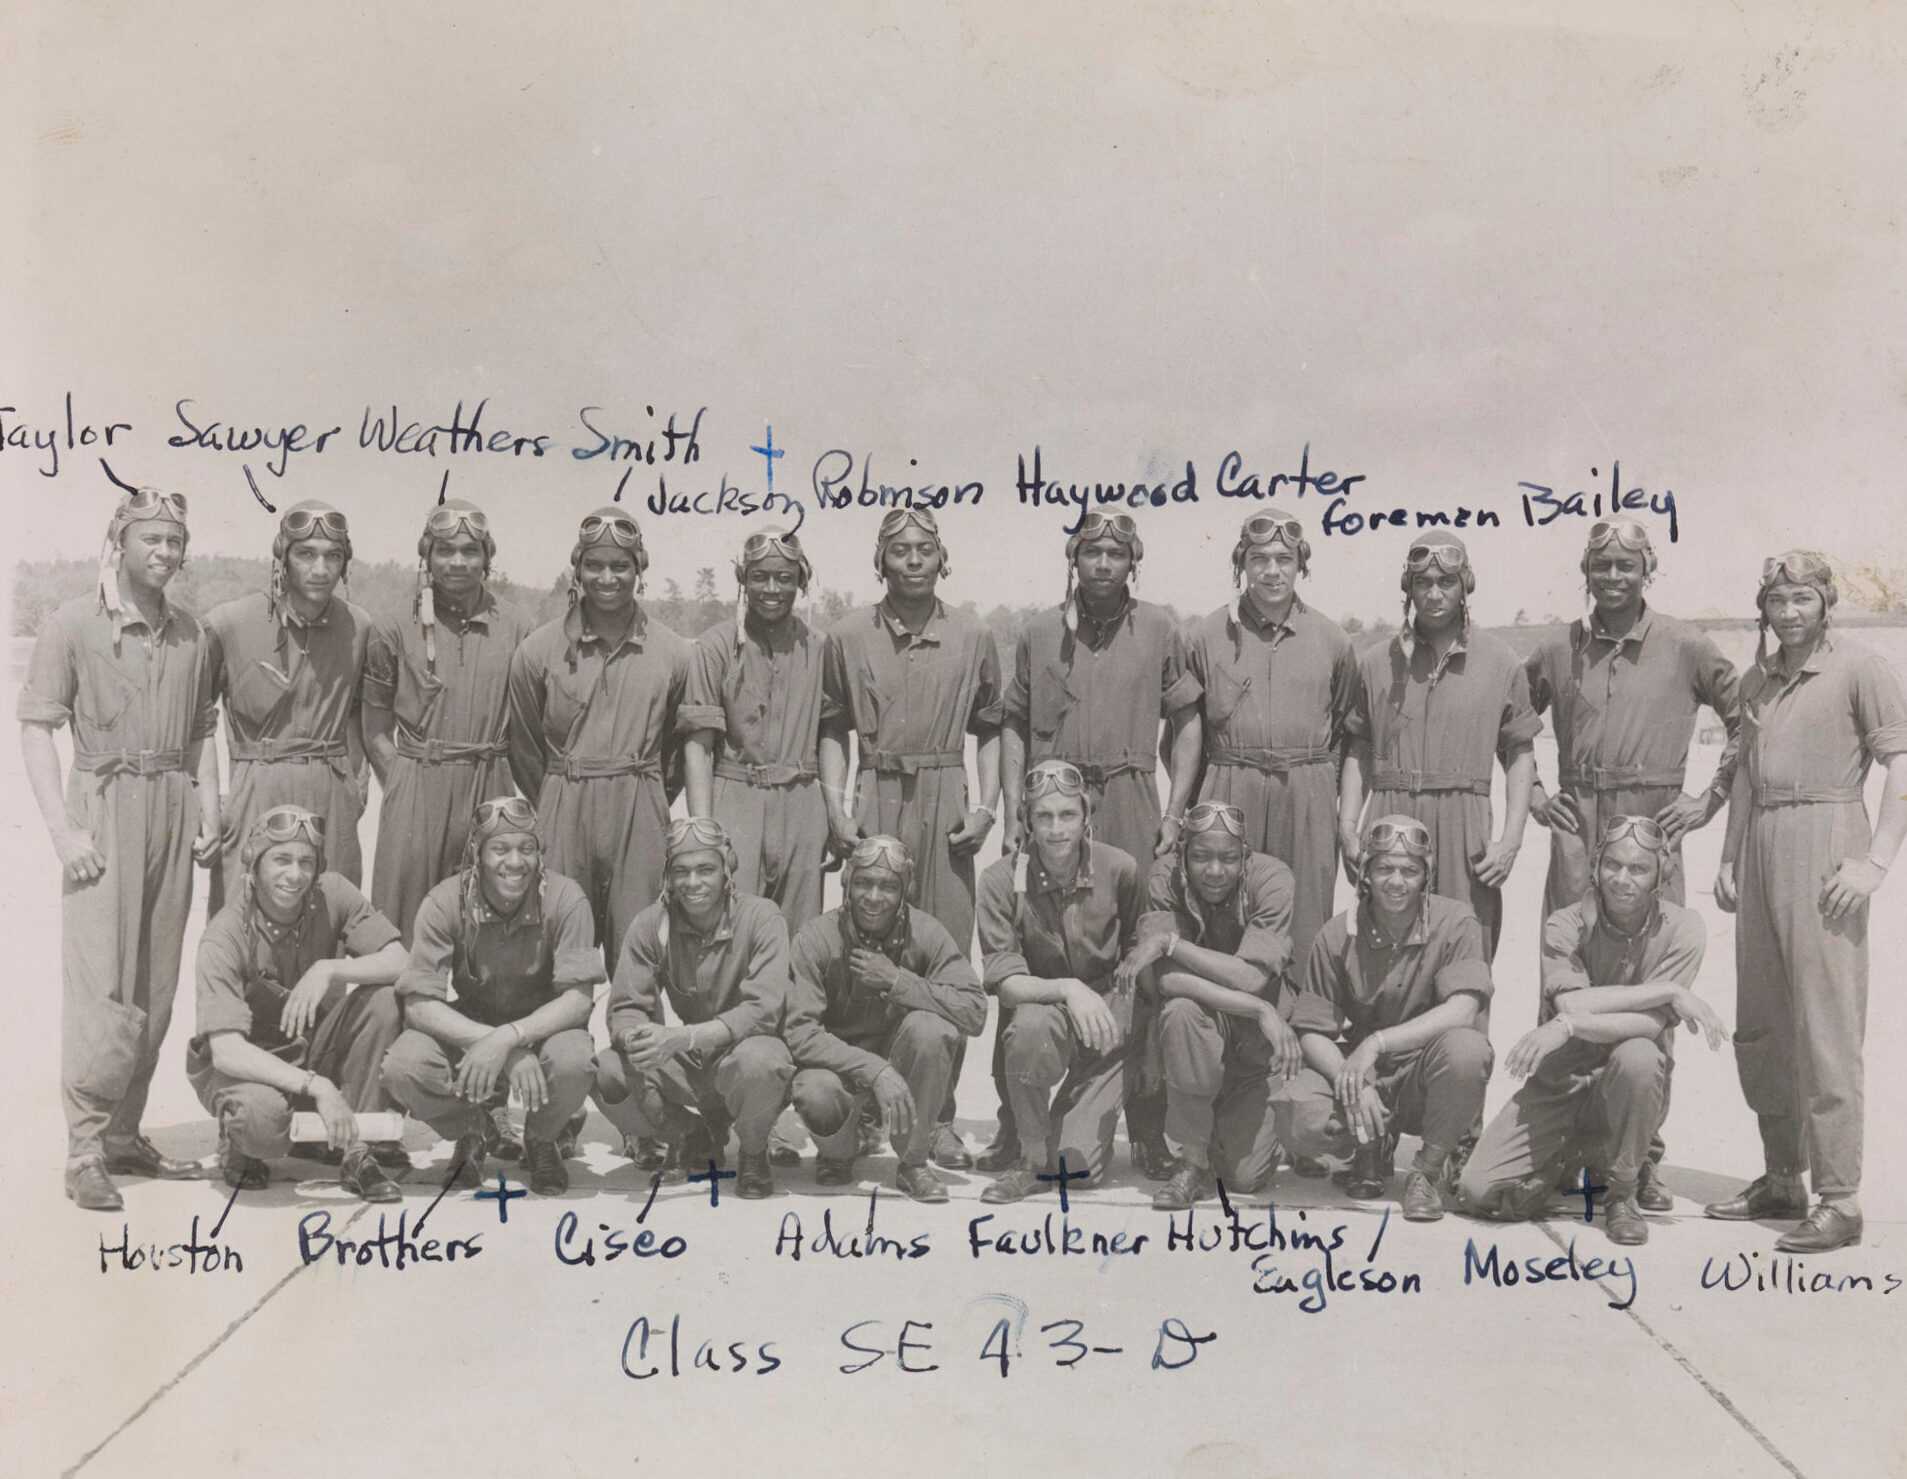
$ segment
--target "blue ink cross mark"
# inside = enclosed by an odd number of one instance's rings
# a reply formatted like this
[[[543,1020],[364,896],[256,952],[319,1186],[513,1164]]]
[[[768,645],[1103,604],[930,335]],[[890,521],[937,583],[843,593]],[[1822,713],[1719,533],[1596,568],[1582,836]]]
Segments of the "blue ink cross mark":
[[[529,1194],[526,1189],[512,1189],[505,1175],[499,1171],[496,1191],[480,1190],[474,1194],[478,1200],[494,1200],[497,1204],[500,1224],[507,1224],[508,1216],[508,1203],[513,1199],[525,1197]]]
[[[1594,1219],[1594,1198],[1609,1191],[1607,1186],[1592,1183],[1588,1169],[1585,1165],[1581,1172],[1580,1186],[1570,1189],[1568,1195],[1582,1195],[1584,1202],[1584,1223],[1592,1223]]]
[[[773,474],[775,461],[786,455],[785,449],[776,448],[773,441],[772,425],[766,426],[765,445],[751,445],[749,450],[763,456],[766,466],[766,492],[773,494]]]
[[[1061,1152],[1059,1159],[1059,1169],[1057,1173],[1038,1173],[1038,1180],[1058,1183],[1061,1208],[1063,1214],[1070,1210],[1067,1186],[1070,1181],[1086,1181],[1091,1179],[1091,1173],[1087,1171],[1074,1171],[1069,1168],[1065,1153]]]
[[[703,1181],[709,1182],[710,1207],[719,1207],[719,1180],[724,1179],[735,1179],[737,1173],[732,1170],[720,1169],[716,1161],[712,1158],[707,1163],[708,1168],[706,1172],[689,1173],[686,1179],[691,1183]]]

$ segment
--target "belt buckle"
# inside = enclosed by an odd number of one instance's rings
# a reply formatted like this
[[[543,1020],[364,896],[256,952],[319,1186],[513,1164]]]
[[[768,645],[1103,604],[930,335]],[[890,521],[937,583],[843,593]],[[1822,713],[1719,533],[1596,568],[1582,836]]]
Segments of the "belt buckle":
[[[153,762],[158,752],[149,748],[142,748],[137,754],[138,772],[142,777],[156,772]]]
[[[424,760],[430,764],[442,764],[444,757],[444,748],[442,740],[437,738],[430,738],[425,741],[424,748]]]

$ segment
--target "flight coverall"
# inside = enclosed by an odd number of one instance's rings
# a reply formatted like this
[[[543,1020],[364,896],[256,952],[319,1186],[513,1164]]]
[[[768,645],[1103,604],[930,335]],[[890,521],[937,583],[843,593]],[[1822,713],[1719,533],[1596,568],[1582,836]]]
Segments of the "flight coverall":
[[[1542,729],[1531,705],[1527,675],[1510,646],[1488,633],[1473,631],[1438,659],[1427,642],[1407,631],[1359,655],[1357,696],[1346,723],[1350,735],[1369,742],[1369,763],[1364,775],[1368,818],[1400,813],[1420,821],[1431,829],[1434,849],[1433,892],[1468,905],[1481,927],[1485,960],[1493,959],[1501,933],[1502,893],[1472,876],[1471,861],[1484,855],[1494,839],[1490,795],[1493,758],[1508,767]]]
[[[606,1022],[612,1045],[596,1056],[596,1104],[627,1138],[655,1137],[678,1143],[691,1126],[690,1112],[699,1113],[720,1151],[732,1121],[744,1154],[766,1154],[770,1130],[787,1100],[795,1069],[786,1044],[778,1035],[789,989],[789,953],[786,923],[771,901],[736,893],[713,931],[705,936],[692,929],[683,914],[660,899],[638,914],[623,942],[610,992]],[[720,1021],[730,1029],[733,1042],[715,1054],[689,1050],[654,1070],[641,1071],[626,1062],[614,1042],[624,1030],[661,1022],[660,1003],[664,995],[683,1025]]]
[[[916,862],[909,902],[939,921],[962,948],[971,948],[974,914],[973,852],[957,855],[948,848],[949,835],[964,825],[971,804],[964,759],[967,734],[984,739],[997,732],[1002,717],[998,660],[991,634],[974,617],[940,603],[918,636],[909,632],[883,602],[848,614],[828,632],[822,701],[830,713],[839,712],[857,735],[854,819],[865,834],[892,834],[907,844]]]
[[[1654,816],[1683,793],[1687,758],[1699,709],[1707,705],[1724,724],[1728,738],[1711,786],[1725,798],[1732,786],[1739,740],[1738,674],[1705,632],[1646,606],[1634,627],[1620,639],[1605,634],[1595,613],[1546,639],[1525,662],[1532,706],[1538,716],[1548,711],[1556,734],[1559,773],[1557,793],[1572,796],[1583,824],[1578,836],[1552,827],[1543,908],[1546,922],[1557,910],[1581,900],[1592,888],[1591,863],[1603,823],[1616,815]],[[1674,867],[1662,886],[1662,897],[1680,905],[1686,898],[1679,839]]]
[[[243,873],[239,846],[257,818],[275,807],[294,803],[324,818],[326,866],[356,885],[362,878],[362,859],[357,827],[363,806],[350,743],[371,622],[368,612],[336,595],[318,619],[307,622],[283,598],[275,604],[269,594],[253,593],[218,605],[204,619],[213,641],[214,682],[224,710],[231,780],[221,813],[223,843],[209,907],[214,914],[239,896]]]
[[[196,1023],[186,1062],[188,1081],[238,1153],[267,1161],[289,1154],[293,1109],[315,1109],[315,1100],[222,1073],[213,1063],[209,1040],[219,1032],[234,1031],[285,1062],[332,1080],[355,1114],[388,1108],[379,1068],[402,1026],[399,1003],[390,986],[335,986],[322,1002],[309,1037],[287,1039],[278,1025],[285,1001],[305,972],[320,960],[372,955],[399,938],[397,930],[348,880],[329,870],[316,876],[299,921],[280,926],[239,896],[207,925],[196,956]]]
[[[589,898],[606,958],[613,958],[634,918],[658,898],[664,878],[668,802],[663,779],[664,751],[674,732],[691,661],[691,644],[638,609],[633,626],[613,652],[587,627],[580,605],[532,632],[516,649],[509,666],[510,758],[516,781],[535,803],[545,868],[575,880]]]
[[[1245,813],[1247,846],[1281,860],[1292,872],[1296,891],[1291,926],[1292,958],[1303,962],[1319,929],[1332,915],[1338,871],[1338,782],[1346,723],[1356,697],[1357,667],[1353,643],[1337,624],[1296,598],[1285,622],[1273,627],[1246,598],[1235,621],[1228,605],[1199,622],[1189,641],[1188,666],[1203,688],[1205,774],[1198,800],[1230,803]]]
[[[531,629],[524,614],[485,591],[476,609],[463,621],[440,605],[432,663],[420,622],[412,614],[377,622],[369,636],[361,688],[363,707],[392,712],[396,757],[383,790],[371,890],[372,900],[409,941],[417,911],[428,891],[460,869],[475,803],[516,793],[509,764],[507,682],[511,655]]]
[[[1667,1048],[1679,1021],[1672,1009],[1656,1010],[1660,1032],[1605,1045],[1574,1038],[1547,1056],[1488,1125],[1468,1158],[1459,1187],[1466,1206],[1482,1215],[1502,1215],[1505,1194],[1529,1178],[1549,1188],[1570,1164],[1596,1167],[1614,1195],[1633,1195],[1657,1130],[1666,1114],[1671,1060]],[[1649,984],[1667,981],[1693,989],[1705,955],[1706,928],[1696,913],[1664,901],[1637,935],[1625,936],[1608,925],[1593,894],[1551,915],[1544,928],[1541,1023],[1551,1020],[1567,992],[1593,987]]]
[[[1131,995],[1114,991],[1114,970],[1134,941],[1145,894],[1136,863],[1124,851],[1092,841],[1070,888],[1049,877],[1031,845],[1025,855],[1025,892],[1015,885],[1019,858],[1003,857],[983,872],[979,897],[978,926],[985,988],[995,995],[1008,977],[1076,978],[1105,997],[1125,1032],[1122,1042],[1104,1054],[1085,1048],[1063,1003],[1025,1003],[1006,1013],[1002,1029],[1005,1084],[1024,1161],[1041,1171],[1063,1156],[1069,1169],[1097,1179],[1109,1163],[1128,1072],[1137,1073],[1136,1055],[1142,1048],[1132,1031]]]
[[[464,879],[456,874],[433,887],[418,910],[410,964],[394,985],[400,1004],[432,999],[449,1002],[460,1015],[491,1028],[519,1021],[570,990],[587,999],[605,974],[589,902],[574,881],[545,871],[538,886],[510,916],[497,913],[476,886],[465,919]],[[464,1052],[410,1026],[394,1041],[382,1064],[383,1081],[390,1096],[448,1140],[485,1129],[485,1112],[457,1095],[455,1077]],[[586,1026],[554,1032],[534,1046],[548,1090],[544,1105],[526,1113],[526,1133],[540,1140],[554,1141],[586,1100],[593,1083],[595,1050]],[[496,1104],[508,1102],[507,1075],[494,1094]]]
[[[95,594],[61,604],[46,621],[36,641],[16,710],[21,723],[73,730],[74,759],[65,795],[68,824],[89,830],[106,868],[89,883],[62,879],[62,1101],[68,1129],[68,1167],[137,1137],[175,996],[192,889],[192,845],[201,821],[192,762],[215,725],[209,643],[197,617],[171,603],[155,632],[129,606],[116,652],[112,620]]]
[[[1163,608],[1128,596],[1120,612],[1101,625],[1075,596],[1076,629],[1067,628],[1065,606],[1036,614],[1025,626],[1016,645],[1013,676],[1003,704],[1007,721],[1026,726],[1028,768],[1052,757],[1070,761],[1084,772],[1092,798],[1092,837],[1132,856],[1143,888],[1162,822],[1158,786],[1161,722],[1198,703],[1201,684],[1189,666],[1183,632]],[[1140,1141],[1163,1136],[1164,1094],[1147,1090],[1136,1072],[1126,1082],[1129,1133]],[[1134,1033],[1142,1053],[1154,1029],[1154,1001],[1138,1002]]]
[[[1746,1100],[1758,1116],[1767,1170],[1787,1175],[1810,1169],[1817,1196],[1853,1195],[1860,1188],[1863,1148],[1863,1054],[1868,976],[1868,902],[1835,921],[1823,916],[1819,899],[1824,883],[1844,860],[1865,858],[1872,841],[1862,790],[1869,767],[1907,750],[1907,704],[1898,675],[1878,655],[1830,631],[1796,672],[1788,673],[1779,651],[1746,672],[1741,683],[1742,751],[1752,807],[1738,861],[1736,1060]]]
[[[1362,903],[1330,920],[1314,943],[1289,1023],[1297,1031],[1337,1034],[1347,1055],[1372,1033],[1410,1021],[1461,991],[1479,998],[1485,1007],[1473,1026],[1448,1029],[1428,1044],[1380,1063],[1374,1079],[1380,1099],[1392,1114],[1391,1132],[1419,1133],[1425,1146],[1448,1156],[1479,1121],[1493,1059],[1487,1032],[1487,1007],[1493,988],[1480,925],[1467,904],[1426,893],[1418,917],[1404,941],[1394,944]],[[1356,1142],[1337,1102],[1334,1085],[1307,1066],[1280,1092],[1275,1112],[1281,1142],[1294,1157],[1350,1156]]]
[[[1167,1099],[1165,1133],[1174,1145],[1208,1147],[1208,1165],[1232,1190],[1249,1193],[1263,1187],[1275,1172],[1278,1156],[1270,1046],[1256,1021],[1215,1010],[1189,998],[1171,997],[1161,1002],[1158,1032]],[[1176,857],[1156,859],[1148,881],[1148,908],[1138,923],[1138,937],[1177,932],[1184,941],[1249,962],[1264,975],[1259,995],[1289,1015],[1291,1003],[1284,989],[1291,961],[1295,887],[1289,866],[1264,853],[1251,853],[1232,899],[1213,906],[1194,896]],[[1163,959],[1151,967],[1154,978],[1176,967]]]
[[[840,713],[823,684],[825,639],[791,616],[783,633],[773,634],[749,616],[740,642],[730,624],[717,625],[697,640],[678,722],[680,732],[712,731],[718,740],[713,757],[711,812],[730,834],[740,866],[735,881],[740,891],[768,897],[782,909],[791,934],[821,912],[823,864],[827,846],[827,812],[818,777],[818,738],[821,724]]]
[[[821,1158],[852,1160],[858,1148],[862,1100],[882,1070],[891,1065],[907,1083],[917,1108],[910,1138],[898,1148],[902,1165],[925,1165],[936,1126],[933,1109],[948,1097],[962,1039],[977,1035],[986,1022],[986,997],[966,952],[938,922],[922,911],[905,907],[884,940],[874,941],[859,934],[846,905],[804,924],[791,943],[792,987],[782,1033],[797,1068],[792,1085],[793,1105],[814,1137]],[[857,947],[880,951],[900,969],[895,985],[886,994],[856,987],[849,969],[849,953]]]

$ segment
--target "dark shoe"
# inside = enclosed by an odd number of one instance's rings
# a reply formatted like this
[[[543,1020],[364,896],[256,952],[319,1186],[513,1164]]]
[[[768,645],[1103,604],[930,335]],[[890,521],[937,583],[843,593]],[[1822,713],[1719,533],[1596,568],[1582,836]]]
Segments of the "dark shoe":
[[[1375,1199],[1385,1195],[1394,1171],[1394,1161],[1387,1141],[1379,1140],[1356,1145],[1351,1165],[1342,1179],[1347,1194],[1356,1199]]]
[[[1156,1210],[1185,1210],[1214,1195],[1216,1187],[1214,1176],[1208,1167],[1196,1166],[1188,1160],[1181,1162],[1170,1178],[1153,1194],[1152,1207]]]
[[[1310,1157],[1294,1157],[1291,1162],[1292,1168],[1298,1176],[1309,1179],[1324,1178],[1330,1174],[1329,1166],[1323,1161]]]
[[[802,1159],[802,1149],[799,1143],[786,1137],[785,1133],[778,1126],[771,1136],[769,1156],[772,1165],[785,1168],[799,1167]]]
[[[1050,1187],[1052,1183],[1043,1180],[1032,1166],[1021,1162],[1005,1172],[983,1190],[980,1199],[984,1204],[999,1204],[1017,1202]]]
[[[825,1186],[840,1186],[855,1182],[855,1157],[841,1158],[817,1157],[815,1177],[817,1184]]]
[[[1765,1174],[1752,1182],[1734,1197],[1706,1206],[1703,1213],[1710,1218],[1735,1221],[1807,1216],[1808,1210],[1806,1194],[1799,1177],[1778,1177],[1772,1174]]]
[[[1674,1197],[1660,1181],[1658,1169],[1653,1162],[1645,1162],[1639,1174],[1635,1200],[1638,1207],[1645,1212],[1667,1213],[1674,1211]]]
[[[377,1142],[370,1145],[371,1156],[400,1183],[414,1168],[409,1152],[398,1142]]]
[[[974,1159],[974,1168],[985,1173],[994,1174],[1010,1171],[1021,1162],[1021,1148],[1016,1136],[1000,1136]]]
[[[488,1128],[486,1139],[488,1153],[501,1161],[512,1163],[519,1161],[524,1153],[524,1146],[516,1131],[507,1104],[495,1106],[489,1110],[487,1118]]]
[[[625,1152],[633,1161],[638,1170],[652,1173],[665,1167],[668,1159],[668,1146],[663,1140],[651,1137],[638,1137],[633,1140],[625,1138]]]
[[[66,1171],[65,1178],[65,1194],[82,1210],[109,1212],[123,1211],[123,1197],[108,1175],[104,1156],[93,1156]]]
[[[1607,1235],[1612,1243],[1628,1246],[1645,1244],[1648,1239],[1648,1224],[1642,1216],[1634,1194],[1613,1193],[1606,1200],[1604,1210]]]
[[[934,1165],[947,1169],[961,1171],[972,1169],[974,1165],[974,1158],[953,1124],[943,1123],[937,1126],[930,1145],[929,1158]]]
[[[524,1161],[530,1190],[540,1196],[558,1196],[567,1193],[570,1185],[564,1155],[558,1142],[542,1140],[526,1133],[524,1148]]]
[[[915,1201],[925,1203],[946,1203],[949,1199],[948,1188],[932,1164],[923,1163],[915,1165],[903,1164],[896,1169],[896,1187]]]
[[[477,1189],[483,1184],[486,1154],[491,1141],[484,1131],[470,1131],[459,1137],[455,1143],[451,1156],[448,1186],[465,1189]]]
[[[114,1175],[128,1175],[167,1180],[203,1180],[204,1172],[197,1161],[167,1157],[146,1136],[140,1135],[128,1143],[107,1149],[104,1162],[105,1171]]]
[[[1534,1220],[1543,1217],[1549,1209],[1555,1190],[1550,1181],[1541,1175],[1531,1175],[1500,1187],[1495,1191],[1494,1210],[1485,1212],[1501,1220]]]
[[[576,1112],[563,1126],[554,1143],[560,1158],[565,1160],[576,1155],[580,1135],[587,1121],[587,1109]]]
[[[879,1155],[886,1149],[887,1141],[884,1125],[878,1116],[864,1112],[861,1117],[859,1127],[858,1155],[868,1156]]]
[[[1861,1214],[1847,1212],[1834,1202],[1822,1201],[1813,1208],[1799,1225],[1778,1239],[1775,1247],[1778,1252],[1819,1254],[1858,1244],[1862,1241],[1864,1226]]]
[[[765,1150],[760,1152],[739,1151],[739,1162],[735,1186],[735,1194],[742,1199],[764,1199],[774,1194],[775,1188],[768,1154]]]
[[[1147,1180],[1166,1181],[1174,1174],[1178,1164],[1177,1159],[1162,1138],[1151,1138],[1132,1143],[1132,1164]]]
[[[263,1161],[238,1152],[229,1140],[222,1138],[219,1151],[220,1171],[225,1184],[239,1190],[262,1190],[270,1184],[271,1176],[269,1166]]]
[[[340,1184],[346,1190],[355,1194],[368,1203],[392,1203],[402,1200],[402,1191],[371,1154],[368,1146],[358,1145],[346,1152],[340,1175]]]
[[[1402,1201],[1402,1214],[1407,1221],[1424,1222],[1439,1220],[1445,1214],[1442,1198],[1436,1187],[1434,1175],[1413,1167],[1407,1178]]]

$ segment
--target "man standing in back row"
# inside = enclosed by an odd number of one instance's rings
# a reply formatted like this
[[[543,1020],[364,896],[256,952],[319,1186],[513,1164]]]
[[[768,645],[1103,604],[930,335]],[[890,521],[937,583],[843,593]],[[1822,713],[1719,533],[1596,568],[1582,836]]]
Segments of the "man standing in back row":
[[[1292,958],[1302,964],[1318,931],[1331,916],[1338,869],[1338,767],[1356,691],[1356,653],[1342,629],[1299,597],[1296,581],[1309,573],[1310,546],[1298,519],[1263,512],[1246,518],[1231,557],[1238,592],[1231,604],[1200,621],[1189,644],[1189,666],[1203,688],[1205,767],[1200,800],[1234,805],[1244,816],[1246,849],[1276,858],[1290,868],[1296,890],[1290,925]]]
[[[668,808],[664,784],[664,756],[687,680],[692,650],[684,639],[647,615],[638,599],[649,556],[633,516],[611,504],[583,518],[571,556],[570,605],[564,616],[532,631],[511,658],[509,681],[511,767],[522,790],[534,801],[547,869],[576,881],[589,899],[603,950],[612,961],[634,917],[654,902],[662,889]]]
[[[318,500],[304,500],[284,510],[272,545],[271,590],[221,603],[204,619],[213,641],[214,684],[224,708],[231,782],[222,811],[222,848],[208,908],[214,914],[236,898],[244,876],[239,850],[255,819],[280,805],[298,805],[324,819],[327,867],[356,887],[363,880],[358,828],[365,797],[359,783],[364,751],[357,703],[372,618],[342,594],[353,553],[348,523],[343,513]]]
[[[963,952],[972,949],[975,911],[974,857],[993,826],[999,802],[1000,680],[993,638],[974,616],[947,607],[937,596],[938,582],[948,574],[948,556],[932,512],[904,507],[890,512],[880,524],[873,563],[888,592],[882,602],[842,618],[829,632],[824,671],[824,706],[840,716],[823,724],[819,762],[833,847],[844,858],[866,834],[892,835],[905,843],[916,868],[907,900],[942,924]],[[930,1157],[940,1166],[960,1170],[974,1163],[954,1126],[955,1085],[941,1105],[920,1107],[938,1120]],[[976,736],[979,805],[971,805],[963,749],[967,734]],[[845,734],[850,728],[858,736],[857,767],[850,810]]]
[[[1189,668],[1183,635],[1163,608],[1134,598],[1130,590],[1145,552],[1135,522],[1129,515],[1092,512],[1066,541],[1067,591],[1061,607],[1036,615],[1021,632],[1006,698],[1003,749],[1003,794],[1018,799],[1027,765],[1060,758],[1078,767],[1088,787],[1095,839],[1133,858],[1142,886],[1154,856],[1174,850],[1194,784],[1202,742],[1199,680]],[[1151,1180],[1171,1176],[1174,1160],[1164,1138],[1165,1096],[1133,1074],[1124,1083],[1128,1138],[1134,1163]],[[996,1082],[1002,1086],[999,1140],[982,1164],[1018,1160],[1012,1104],[1005,1091],[1000,1050],[996,1049]],[[1157,781],[1162,721],[1169,725],[1169,797],[1162,816]],[[1136,1042],[1148,1041],[1156,1002],[1140,1001],[1132,1028]],[[1008,817],[1005,840],[1009,853],[1018,845],[1026,819],[1016,813]]]
[[[432,508],[419,541],[419,589],[411,615],[379,620],[370,634],[361,691],[365,746],[383,792],[372,881],[372,901],[409,941],[421,901],[435,885],[460,870],[474,806],[485,798],[510,794],[507,683],[511,655],[531,628],[518,609],[498,601],[485,584],[497,551],[486,515],[474,505],[456,498]]]
[[[26,774],[62,867],[62,1097],[68,1128],[65,1194],[84,1210],[119,1211],[124,1206],[113,1173],[183,1179],[198,1175],[195,1164],[164,1155],[141,1132],[141,1120],[175,997],[195,859],[211,860],[220,832],[218,785],[208,639],[197,617],[167,601],[166,589],[184,561],[188,538],[184,496],[143,488],[120,499],[107,528],[95,591],[63,604],[51,614],[36,641],[17,707]],[[73,771],[62,796],[54,731],[71,726]]]
[[[1542,727],[1530,703],[1526,671],[1506,643],[1473,628],[1468,600],[1476,585],[1466,548],[1454,534],[1434,532],[1411,545],[1400,581],[1404,594],[1404,626],[1396,637],[1361,654],[1356,702],[1346,724],[1354,740],[1345,760],[1340,789],[1340,830],[1346,863],[1358,856],[1359,827],[1368,802],[1370,815],[1406,815],[1424,823],[1433,838],[1432,890],[1470,906],[1481,928],[1486,961],[1493,959],[1501,933],[1501,886],[1510,874],[1523,835],[1535,766],[1531,743]],[[1501,762],[1506,775],[1506,813],[1502,835],[1492,838],[1491,777],[1493,760]]]
[[[1758,596],[1762,647],[1771,628],[1780,644],[1772,655],[1762,650],[1740,687],[1744,742],[1716,890],[1717,904],[1737,914],[1737,1068],[1747,1102],[1759,1120],[1766,1172],[1736,1196],[1707,1207],[1707,1215],[1725,1220],[1804,1217],[1776,1243],[1782,1253],[1826,1253],[1862,1239],[1863,1060],[1868,978],[1868,900],[1881,886],[1907,832],[1907,700],[1897,673],[1879,657],[1829,629],[1838,590],[1828,561],[1813,551],[1793,550],[1765,561]],[[1880,815],[1871,832],[1862,794],[1869,768],[1877,762],[1887,770]],[[1808,1209],[1802,1173],[1811,1173],[1818,1204]]]

